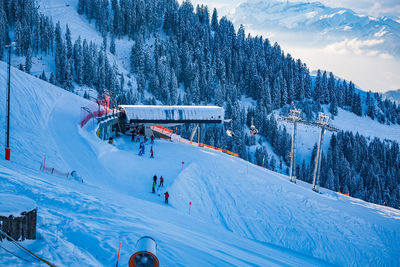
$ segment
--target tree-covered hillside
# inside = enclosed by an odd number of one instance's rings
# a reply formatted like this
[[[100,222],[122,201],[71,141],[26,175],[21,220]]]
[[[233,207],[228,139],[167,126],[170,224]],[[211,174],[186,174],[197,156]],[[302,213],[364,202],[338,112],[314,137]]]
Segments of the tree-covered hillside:
[[[176,0],[78,0],[77,12],[96,25],[103,38],[103,44],[99,47],[84,37],[72,40],[69,28],[62,29],[58,22],[55,27],[51,18],[40,15],[35,0],[1,0],[0,6],[0,29],[0,43],[2,47],[12,39],[17,42],[16,54],[26,56],[26,63],[19,67],[29,73],[32,54],[53,54],[56,68],[50,78],[43,73],[40,77],[73,92],[75,85],[85,85],[96,89],[101,96],[106,90],[116,96],[119,103],[130,104],[142,103],[175,104],[213,104],[226,107],[226,117],[232,119],[232,123],[221,127],[207,127],[202,132],[202,142],[237,152],[243,158],[260,165],[264,157],[267,162],[266,167],[284,172],[289,163],[290,136],[285,128],[276,122],[272,112],[279,109],[284,115],[292,103],[303,110],[303,119],[313,120],[318,112],[322,111],[322,105],[327,105],[332,116],[337,115],[339,107],[361,116],[367,116],[386,124],[400,124],[400,107],[390,100],[383,100],[381,95],[359,91],[353,83],[337,79],[332,73],[319,70],[316,77],[311,77],[306,64],[284,53],[277,43],[273,44],[263,37],[247,35],[243,26],[238,29],[225,17],[219,18],[215,8],[211,13],[206,6],[193,6],[188,0],[179,5]],[[324,157],[321,178],[322,185],[333,190],[349,191],[353,195],[375,203],[386,204],[398,208],[400,196],[400,173],[396,170],[400,164],[398,144],[392,141],[369,140],[365,137],[348,133],[340,133],[332,138],[329,150]],[[130,57],[130,76],[135,78],[137,87],[127,86],[124,76],[115,64],[110,63],[108,55],[116,53],[115,40],[124,38],[134,40]],[[299,162],[299,178],[309,182],[314,162]],[[247,127],[253,122],[261,133],[257,138],[248,136]],[[235,134],[234,138],[227,137],[224,132],[229,127]],[[191,125],[182,128],[183,135],[190,135]],[[253,100],[250,106],[244,106],[244,98]],[[275,155],[268,155],[267,143],[271,146]],[[385,152],[379,157],[376,150]],[[0,58],[5,52],[0,50]]]

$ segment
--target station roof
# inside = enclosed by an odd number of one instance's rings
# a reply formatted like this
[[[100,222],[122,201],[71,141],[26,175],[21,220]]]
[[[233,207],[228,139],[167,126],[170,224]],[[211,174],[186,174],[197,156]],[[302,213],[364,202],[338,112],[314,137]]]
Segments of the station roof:
[[[134,123],[165,123],[169,124],[176,123],[222,123],[224,120],[224,108],[216,106],[167,106],[145,105],[121,105],[120,107],[124,110],[127,118],[127,122]]]

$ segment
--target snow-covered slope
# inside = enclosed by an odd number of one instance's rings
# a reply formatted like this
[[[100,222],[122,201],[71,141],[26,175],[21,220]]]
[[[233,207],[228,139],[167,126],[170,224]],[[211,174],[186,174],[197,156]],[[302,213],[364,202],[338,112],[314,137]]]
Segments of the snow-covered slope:
[[[135,242],[141,235],[151,235],[158,241],[158,255],[162,266],[248,266],[353,265],[357,266],[374,265],[398,266],[400,240],[400,211],[389,208],[378,206],[323,190],[323,194],[315,194],[306,183],[291,184],[286,177],[250,164],[242,160],[218,152],[186,145],[157,140],[154,146],[155,158],[137,156],[138,143],[130,143],[129,138],[118,138],[114,147],[98,139],[94,132],[96,124],[90,123],[83,129],[79,129],[80,106],[87,104],[86,100],[13,69],[12,82],[12,162],[3,161],[4,154],[0,155],[0,177],[1,193],[23,195],[35,201],[38,206],[38,240],[23,242],[33,251],[60,266],[82,265],[95,266],[108,266],[115,264],[118,243],[122,241],[121,264],[126,264],[134,249]],[[76,170],[84,178],[84,184],[39,172],[40,161],[44,154],[48,155],[46,163],[67,171]],[[155,174],[164,176],[166,187],[171,196],[169,205],[165,205],[157,194],[151,194],[151,177]],[[0,265],[26,265],[23,261],[9,254],[4,250],[0,250]],[[0,62],[0,79],[4,82],[6,75],[6,65]],[[20,252],[3,241],[4,246],[16,253]],[[5,103],[4,91],[0,96],[0,102]],[[188,212],[190,200],[192,204],[190,216]],[[4,115],[0,122],[4,125]],[[25,258],[29,256],[18,254]]]

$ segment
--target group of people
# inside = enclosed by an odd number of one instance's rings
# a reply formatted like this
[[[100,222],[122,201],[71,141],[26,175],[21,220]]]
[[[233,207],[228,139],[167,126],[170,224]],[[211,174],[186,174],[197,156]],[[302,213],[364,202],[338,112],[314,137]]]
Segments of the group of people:
[[[140,126],[138,127],[137,128],[136,126],[132,128],[132,136],[131,134],[132,138],[131,141],[134,142],[140,142],[140,135],[144,135],[144,128]]]
[[[131,142],[140,142],[141,140],[140,136],[144,136],[144,143],[147,143],[148,139],[146,135],[145,136],[145,131],[143,127],[143,126],[139,127],[134,127],[132,128],[131,137]],[[150,139],[152,145],[154,142],[154,135],[151,135]]]
[[[145,153],[145,143],[142,141],[139,146],[139,152],[138,154],[139,156],[143,156]],[[150,157],[153,158],[154,158],[154,153],[153,146],[151,146],[150,151]]]
[[[140,128],[134,127],[132,130],[132,137],[131,141],[134,142],[140,142],[139,148],[139,152],[138,154],[139,156],[143,156],[145,153],[145,144],[147,144],[148,140],[147,136],[145,136],[143,127],[138,127]],[[154,151],[152,146],[151,145],[150,153],[150,157],[153,158],[154,158]],[[153,144],[155,138],[153,134],[150,138],[150,143]],[[141,135],[144,135],[144,136],[143,141],[141,141]]]
[[[158,181],[157,175],[155,175],[153,176],[152,193],[156,193],[157,179]],[[157,190],[159,190],[159,189],[164,187],[164,179],[162,175],[159,180],[159,182]],[[169,194],[167,190],[164,194],[165,199],[165,203],[169,204],[168,203]]]

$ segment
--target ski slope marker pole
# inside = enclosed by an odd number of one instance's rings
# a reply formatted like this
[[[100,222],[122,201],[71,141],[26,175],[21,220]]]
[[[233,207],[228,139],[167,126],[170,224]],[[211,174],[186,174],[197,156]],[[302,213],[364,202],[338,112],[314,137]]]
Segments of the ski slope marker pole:
[[[193,203],[189,202],[189,216],[191,212],[191,204]]]
[[[182,161],[182,170],[183,172],[184,161]]]
[[[119,258],[120,254],[121,243],[120,241],[119,246],[118,253],[116,267],[118,267]]]

